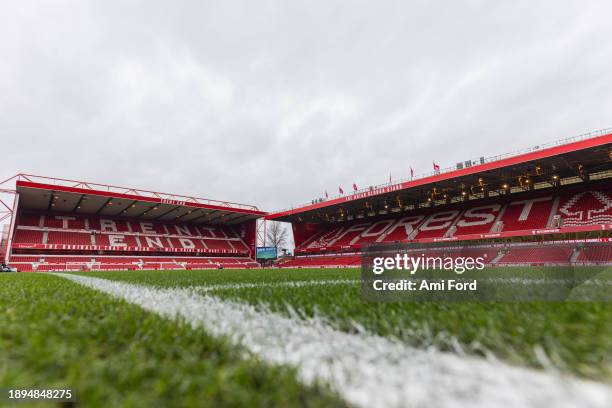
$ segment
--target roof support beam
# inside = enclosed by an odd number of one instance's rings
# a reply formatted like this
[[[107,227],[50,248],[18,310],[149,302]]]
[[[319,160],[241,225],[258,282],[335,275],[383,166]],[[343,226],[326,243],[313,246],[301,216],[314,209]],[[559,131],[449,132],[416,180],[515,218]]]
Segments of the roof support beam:
[[[224,213],[216,217],[212,218],[211,217],[208,221],[209,223],[213,223],[213,222],[225,217],[227,214],[228,213]]]
[[[184,217],[188,215],[192,215],[192,214],[197,212],[198,211],[202,211],[199,209],[195,209],[197,210],[191,210],[176,218],[176,220],[179,220]],[[196,218],[194,219],[188,221],[191,222],[196,221],[194,220],[198,218]]]
[[[76,211],[80,206],[85,196],[85,194],[82,194],[78,200],[75,206],[74,207],[71,212],[76,212]]]
[[[226,214],[225,221],[226,223],[233,222],[233,221],[244,217],[244,215],[243,214],[239,214],[231,213],[227,215]]]
[[[126,207],[118,213],[113,216],[118,217],[119,217],[126,213],[129,209],[136,205],[139,201],[133,201]]]
[[[172,212],[177,210],[181,206],[176,206],[174,207],[168,211],[163,213],[158,216],[151,219],[152,220],[157,220],[164,217]]]
[[[246,221],[251,218],[251,215],[247,214],[248,215],[242,215],[237,217],[233,219],[228,223],[233,225],[243,221]]]
[[[54,198],[55,194],[55,192],[54,191],[50,191],[49,201],[48,202],[47,207],[47,211],[51,211]]]
[[[95,213],[97,216],[113,199],[114,198],[109,198],[109,199],[105,201],[105,202]]]
[[[150,207],[146,210],[140,214],[136,216],[135,217],[135,218],[139,218],[144,216],[145,215],[154,208],[157,207],[157,204],[154,204],[154,205]]]
[[[218,210],[215,210],[208,212],[200,216],[195,219],[191,220],[192,222],[196,222],[203,218],[205,218],[215,213],[219,212]]]

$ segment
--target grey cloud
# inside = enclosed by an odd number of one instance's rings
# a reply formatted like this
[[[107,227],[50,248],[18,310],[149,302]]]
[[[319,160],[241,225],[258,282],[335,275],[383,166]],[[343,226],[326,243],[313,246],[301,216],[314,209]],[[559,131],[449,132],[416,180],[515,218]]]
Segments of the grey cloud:
[[[6,2],[0,7],[0,125],[4,176],[23,171],[52,176],[89,180],[256,204],[268,211],[306,202],[325,193],[335,194],[339,185],[348,190],[354,181],[361,186],[407,176],[411,165],[417,173],[431,170],[432,159],[447,166],[465,158],[497,154],[611,125],[612,49],[609,45],[612,29],[608,21],[612,6],[607,2],[426,2],[189,1],[178,3],[153,1],[61,1],[40,3]]]

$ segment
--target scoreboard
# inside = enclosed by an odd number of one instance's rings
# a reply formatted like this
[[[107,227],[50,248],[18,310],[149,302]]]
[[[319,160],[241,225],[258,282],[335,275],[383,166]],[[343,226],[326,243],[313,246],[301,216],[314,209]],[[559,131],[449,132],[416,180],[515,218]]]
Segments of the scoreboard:
[[[277,248],[275,247],[257,247],[256,250],[256,259],[276,259],[277,257]]]

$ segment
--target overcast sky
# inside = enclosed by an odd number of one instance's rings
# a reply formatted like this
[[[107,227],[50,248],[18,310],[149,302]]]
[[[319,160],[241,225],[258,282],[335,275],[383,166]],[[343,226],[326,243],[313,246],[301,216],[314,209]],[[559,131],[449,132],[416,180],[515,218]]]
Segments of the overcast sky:
[[[391,1],[179,1],[78,1],[0,2],[0,97],[1,179],[22,172],[121,185],[256,204],[264,210],[276,210],[308,201],[327,192],[334,195],[341,184],[347,191],[354,182],[362,186],[408,176],[410,165],[419,173],[431,170],[432,159],[446,167],[466,158],[494,155],[612,125],[612,3],[591,1]]]

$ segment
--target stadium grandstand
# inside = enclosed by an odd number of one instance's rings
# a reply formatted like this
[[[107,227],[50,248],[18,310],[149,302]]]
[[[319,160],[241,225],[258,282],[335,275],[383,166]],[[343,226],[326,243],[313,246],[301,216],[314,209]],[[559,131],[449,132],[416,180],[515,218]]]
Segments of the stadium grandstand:
[[[291,222],[295,245],[294,256],[284,257],[275,264],[279,267],[360,267],[364,248],[374,244],[412,243],[429,246],[427,251],[448,256],[466,256],[471,250],[486,254],[490,265],[612,265],[612,130],[605,130],[560,141],[507,155],[464,161],[446,169],[436,168],[433,174],[366,188],[328,199],[320,198],[302,206],[267,214],[256,206],[107,185],[23,174],[19,174],[0,183],[0,253],[5,263],[25,271],[250,268],[259,266],[256,259],[259,224],[264,220]]]
[[[470,249],[488,253],[487,262],[492,265],[527,265],[612,264],[612,246],[610,239],[612,228],[612,130],[608,130],[580,136],[506,155],[465,161],[443,170],[436,166],[434,173],[417,178],[371,187],[328,199],[318,199],[299,207],[268,214],[265,219],[291,223],[296,246],[294,256],[280,260],[278,267],[361,267],[361,252],[369,245],[387,243],[409,243],[428,244],[432,251],[449,256],[465,255]]]
[[[135,189],[23,174],[18,174],[0,184],[4,186],[14,184],[14,189],[2,188],[3,195],[12,197],[12,205],[6,198],[1,201],[0,221],[4,221],[0,246],[3,261],[21,271],[114,270],[165,269],[248,268],[258,266],[255,260],[257,220],[266,214],[254,206],[200,198],[175,195]]]

